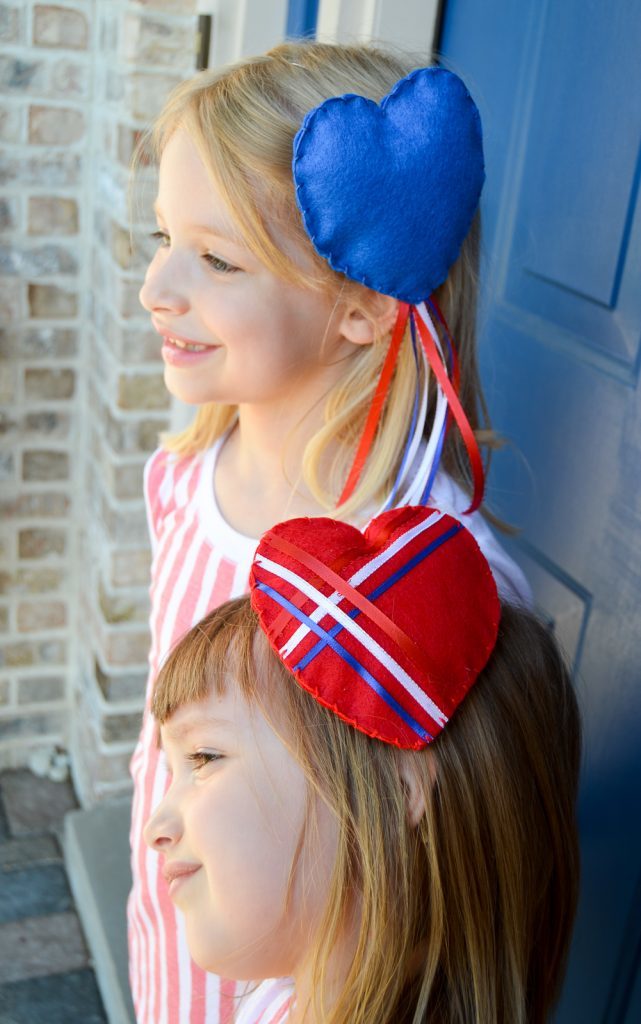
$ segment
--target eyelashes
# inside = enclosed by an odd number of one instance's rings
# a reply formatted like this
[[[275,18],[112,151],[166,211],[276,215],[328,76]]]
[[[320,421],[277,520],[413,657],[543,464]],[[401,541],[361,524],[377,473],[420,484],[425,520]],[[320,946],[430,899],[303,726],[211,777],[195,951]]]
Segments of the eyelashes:
[[[194,770],[198,771],[203,768],[212,763],[214,763],[223,759],[223,755],[216,753],[205,751],[197,751],[186,755],[187,762],[191,765]]]
[[[151,232],[149,236],[152,240],[158,243],[160,247],[168,247],[170,243],[169,236],[164,232],[160,230],[156,230]]]
[[[215,270],[219,273],[226,274],[234,273],[239,269],[216,256],[212,254],[207,253],[203,255],[203,259]]]
[[[234,273],[241,269],[210,253],[203,253],[202,258],[216,273],[225,275]],[[150,233],[150,238],[158,244],[159,248],[169,248],[171,243],[168,234],[160,229]]]

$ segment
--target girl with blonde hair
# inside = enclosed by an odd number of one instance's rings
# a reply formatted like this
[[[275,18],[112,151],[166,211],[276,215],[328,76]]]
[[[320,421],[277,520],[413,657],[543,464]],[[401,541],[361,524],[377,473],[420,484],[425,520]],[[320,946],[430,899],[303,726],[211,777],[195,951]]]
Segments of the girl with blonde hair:
[[[146,827],[147,842],[159,853],[172,898],[183,914],[191,955],[205,969],[259,983],[239,1005],[237,1021],[348,1024],[544,1024],[559,993],[577,900],[578,852],[575,808],[581,742],[577,705],[564,661],[548,631],[526,611],[500,605],[493,577],[471,534],[446,513],[430,508],[404,507],[375,518],[363,536],[350,526],[323,518],[290,520],[273,528],[260,540],[251,576],[251,596],[228,602],[192,629],[171,653],[155,684],[152,707],[171,774],[171,786]],[[275,974],[293,977],[293,993],[267,978]]]
[[[480,124],[475,106],[461,80],[441,68],[418,68],[376,48],[287,44],[231,67],[205,72],[176,88],[140,149],[145,160],[158,161],[157,248],[139,296],[161,338],[166,384],[173,395],[197,407],[193,423],[179,435],[165,437],[146,467],[145,491],[152,550],[150,683],[141,734],[132,762],[134,793],[131,837],[133,884],[129,905],[130,975],[138,1024],[223,1024],[236,1010],[236,986],[196,967],[187,951],[182,920],[171,904],[155,850],[142,843],[142,827],[168,785],[149,708],[150,689],[169,650],[196,622],[218,605],[245,592],[258,537],[276,521],[325,513],[362,527],[379,509],[431,501],[465,519],[487,557],[505,601],[529,603],[527,584],[480,514],[484,479],[480,450],[493,445],[478,375],[474,325],[479,237],[477,207],[484,174]]]

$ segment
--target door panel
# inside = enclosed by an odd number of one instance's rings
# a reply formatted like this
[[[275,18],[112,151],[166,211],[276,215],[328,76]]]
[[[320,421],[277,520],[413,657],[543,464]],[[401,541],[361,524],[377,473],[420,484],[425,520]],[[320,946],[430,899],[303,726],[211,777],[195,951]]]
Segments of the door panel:
[[[625,239],[636,192],[641,113],[641,91],[633,87],[639,63],[639,37],[629,30],[624,4],[550,3],[543,22],[537,63],[531,67],[532,98],[525,138],[524,170],[520,192],[525,222],[530,226],[531,246],[526,256],[527,270],[609,308],[615,302],[619,272],[625,253]]]
[[[523,530],[513,549],[532,580],[539,609],[555,626],[573,664],[584,718],[585,750],[580,806],[583,865],[582,895],[568,976],[556,1019],[563,1024],[629,1024],[640,1020],[641,878],[641,486],[641,205],[639,201],[641,122],[641,5],[634,2],[510,0],[447,0],[440,47],[446,63],[461,73],[478,99],[484,124],[488,178],[482,202],[485,242],[481,359],[490,408],[496,427],[512,441],[494,460],[489,495],[493,509]]]

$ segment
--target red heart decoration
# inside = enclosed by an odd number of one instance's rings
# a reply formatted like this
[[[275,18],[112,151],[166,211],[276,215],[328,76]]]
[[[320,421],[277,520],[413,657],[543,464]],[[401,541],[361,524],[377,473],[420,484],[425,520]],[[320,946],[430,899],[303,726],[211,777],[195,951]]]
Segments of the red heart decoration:
[[[438,510],[421,506],[393,509],[375,518],[363,533],[348,524],[327,518],[300,518],[278,524],[260,539],[250,576],[251,602],[273,649],[304,689],[350,724],[369,735],[404,748],[422,748],[440,732],[485,665],[496,642],[501,607],[492,573],[473,536],[457,520]]]

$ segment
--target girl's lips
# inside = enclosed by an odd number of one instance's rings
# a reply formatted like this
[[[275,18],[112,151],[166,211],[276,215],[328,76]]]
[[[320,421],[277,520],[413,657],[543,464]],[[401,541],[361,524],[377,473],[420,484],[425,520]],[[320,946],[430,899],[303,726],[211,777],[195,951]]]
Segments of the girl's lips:
[[[192,865],[184,863],[165,867],[163,873],[168,884],[168,889],[169,895],[173,897],[182,884],[190,878],[200,870],[201,865],[197,864]]]
[[[192,366],[196,363],[208,358],[212,353],[218,350],[219,346],[203,345],[193,342],[184,342],[176,345],[176,339],[163,335],[161,354],[165,362],[173,366],[184,367]],[[182,346],[186,344],[193,346],[188,348]]]

